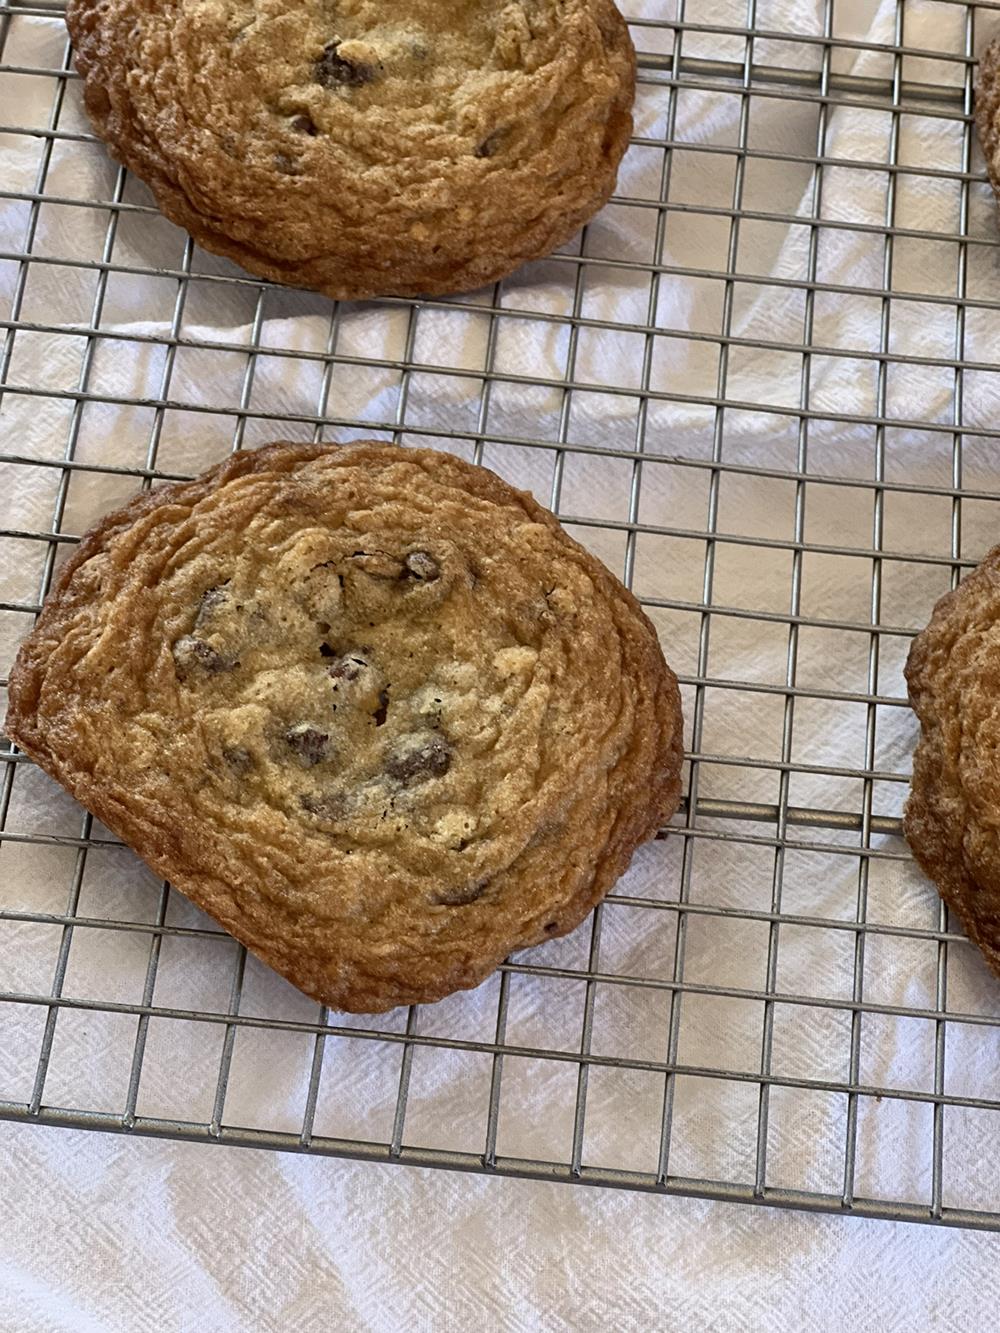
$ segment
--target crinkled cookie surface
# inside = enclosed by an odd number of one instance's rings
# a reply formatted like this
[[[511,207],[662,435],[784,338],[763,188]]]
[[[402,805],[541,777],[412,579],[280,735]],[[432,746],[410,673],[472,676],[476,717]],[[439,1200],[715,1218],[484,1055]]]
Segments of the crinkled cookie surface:
[[[564,243],[610,196],[630,132],[636,63],[626,24],[611,0],[405,0],[395,5],[373,0],[69,0],[66,14],[91,120],[116,157],[149,184],[162,211],[203,245],[267,279],[318,289],[335,298],[442,293],[481,286]]]
[[[910,699],[921,723],[921,736],[915,751],[911,792],[904,814],[904,832],[917,859],[995,972],[1000,975],[1000,675],[1000,550],[997,546],[956,589],[939,600],[928,625],[913,641],[906,668]]]
[[[67,563],[12,671],[7,729],[12,738],[159,872],[298,987],[335,1008],[364,1012],[433,999],[480,982],[508,953],[573,929],[626,868],[634,849],[675,811],[680,794],[681,722],[678,691],[652,627],[631,594],[539,505],[492,474],[448,454],[376,444],[337,446],[279,444],[235,455],[202,477],[145,494],[94,527]]]

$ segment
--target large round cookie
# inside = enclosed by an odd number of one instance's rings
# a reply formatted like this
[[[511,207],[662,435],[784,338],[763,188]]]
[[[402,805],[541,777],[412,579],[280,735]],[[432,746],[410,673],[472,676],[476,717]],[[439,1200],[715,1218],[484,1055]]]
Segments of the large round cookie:
[[[635,57],[626,25],[611,0],[399,0],[129,0],[69,0],[66,13],[90,117],[116,157],[150,185],[161,209],[205,247],[268,279],[317,289],[335,298],[444,293],[484,285],[565,242],[610,196],[631,129]]]
[[[623,872],[637,846],[678,806],[682,736],[678,690],[651,625],[630,593],[537,503],[493,474],[443,453],[371,444],[342,447],[278,444],[236,455],[196,480],[146,493],[95,526],[66,565],[12,671],[7,729],[10,737],[163,875],[296,986],[339,1010],[370,1011],[437,998],[480,982],[511,951],[572,930]]]
[[[904,831],[917,859],[995,972],[1000,975],[1000,640],[1000,547],[995,547],[959,587],[936,603],[929,625],[914,639],[906,669],[910,700],[921,722],[921,735],[914,757],[912,788],[904,816]]]

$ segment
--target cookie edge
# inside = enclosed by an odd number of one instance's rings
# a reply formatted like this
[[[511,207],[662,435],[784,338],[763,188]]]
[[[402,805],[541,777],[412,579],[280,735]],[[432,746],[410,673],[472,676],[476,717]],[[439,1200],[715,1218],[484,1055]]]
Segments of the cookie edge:
[[[970,903],[981,887],[969,870],[963,852],[964,819],[956,821],[946,817],[943,807],[948,788],[944,779],[949,770],[939,736],[934,691],[928,687],[925,663],[939,635],[946,630],[949,616],[982,582],[1000,582],[1000,544],[992,548],[970,574],[936,602],[926,627],[918,633],[910,647],[904,671],[910,704],[922,728],[914,752],[910,792],[903,813],[903,833],[921,870],[933,883],[946,906],[956,914],[970,941],[978,947],[991,971],[1000,978],[1000,947],[984,933]],[[961,784],[956,778],[955,789],[962,796]]]

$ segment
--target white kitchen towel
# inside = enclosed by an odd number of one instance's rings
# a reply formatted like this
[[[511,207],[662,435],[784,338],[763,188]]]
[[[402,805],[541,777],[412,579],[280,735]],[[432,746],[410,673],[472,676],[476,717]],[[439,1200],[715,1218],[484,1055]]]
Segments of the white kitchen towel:
[[[962,118],[880,108],[866,79],[961,88],[966,67],[952,58],[892,54],[898,22],[907,51],[963,53],[964,5],[835,0],[831,64],[855,106],[762,82],[748,102],[706,62],[744,59],[746,4],[693,0],[680,44],[693,86],[643,82],[617,201],[586,230],[579,280],[574,247],[503,282],[492,340],[491,291],[414,310],[402,301],[334,308],[318,296],[239,284],[235,267],[191,249],[130,179],[115,213],[85,203],[115,198],[122,179],[102,148],[86,138],[0,133],[0,317],[18,322],[7,371],[0,423],[5,532],[76,534],[137,486],[132,472],[62,470],[54,461],[190,475],[242,444],[282,437],[358,437],[399,421],[405,438],[478,457],[562,512],[574,533],[647,597],[672,665],[684,676],[689,746],[699,752],[698,797],[859,813],[870,769],[873,814],[899,816],[915,731],[900,676],[909,637],[952,578],[954,468],[962,462],[961,559],[974,560],[997,539],[1000,466],[993,436],[1000,281],[995,208]],[[7,1126],[0,1175],[15,1220],[0,1233],[4,1329],[467,1328],[477,1316],[496,1328],[822,1327],[968,1324],[991,1278],[989,1237],[278,1156],[85,1137]],[[855,1123],[857,1195],[928,1205],[932,1187],[933,1106],[916,1097],[934,1090],[936,1024],[891,1010],[936,1008],[938,900],[891,835],[876,830],[862,877],[857,829],[792,826],[781,872],[775,992],[817,1002],[774,1005],[766,1183],[838,1194],[849,1126]],[[683,981],[676,1061],[693,1071],[674,1080],[670,1173],[752,1185],[757,1164],[763,1002],[776,874],[773,823],[699,818],[687,865],[680,836],[644,848],[602,915],[599,971],[652,982],[673,978],[683,875],[694,910],[683,917]],[[22,835],[110,837],[29,763],[16,764],[0,849],[0,909],[32,918],[75,910],[90,920],[154,922],[162,888],[126,849],[21,842]],[[669,1055],[670,991],[605,983],[595,989],[591,1051],[639,1067],[591,1066],[583,1151],[587,1165],[655,1171],[663,1107],[662,1063]],[[415,1046],[403,1140],[408,1146],[483,1151],[499,983],[420,1011],[417,1034],[465,1041],[467,1051]],[[400,1080],[400,1044],[348,1035],[358,1028],[398,1036],[406,1014],[346,1020],[326,1045],[314,1132],[383,1143],[391,1136]],[[86,1007],[59,1011],[43,1103],[123,1114],[136,1041],[135,1015]],[[313,1061],[312,1036],[245,1026],[236,1033],[224,1123],[297,1133]],[[496,1147],[504,1155],[567,1162],[572,1142],[578,1066],[540,1054],[505,1058]],[[212,1119],[223,1027],[156,1015],[149,1021],[136,1113],[201,1122]],[[579,1049],[591,924],[521,960],[564,969],[570,976],[512,975],[505,1040],[513,1047],[565,1055]],[[236,947],[175,893],[166,922],[203,933],[162,939],[153,1008],[226,1013]],[[88,926],[75,929],[61,993],[85,1004],[140,1004],[149,965],[150,935]],[[1000,1208],[997,1112],[949,1104],[943,1115],[943,1202],[951,1207]],[[755,63],[822,69],[825,6],[817,0],[756,0]],[[60,951],[59,924],[0,917],[0,991],[48,996]],[[1000,1037],[990,1025],[948,1022],[943,1090],[956,1098],[997,1099]],[[0,1098],[28,1103],[35,1089],[46,1008],[0,1001]],[[45,583],[48,545],[26,536],[0,537],[0,603],[31,608]],[[972,948],[948,944],[948,1012],[1000,1016],[1000,992]],[[2,59],[20,70],[60,68],[66,39],[57,19],[14,13]],[[58,85],[50,76],[0,72],[0,121],[45,131]],[[250,959],[240,1015],[314,1023],[317,1008]],[[859,893],[868,919],[860,1025],[851,1021]],[[30,612],[0,611],[0,672],[30,624]],[[60,131],[88,133],[74,82],[58,107]],[[641,50],[670,49],[663,29],[635,27]],[[791,622],[795,624],[795,707],[786,712]],[[977,52],[998,25],[985,9],[972,32]],[[675,7],[645,0],[632,17],[675,17]],[[829,1091],[850,1081],[902,1097]],[[970,433],[955,450],[956,393]],[[954,242],[966,207],[971,245]],[[717,607],[706,640],[699,605]]]
[[[5,1180],[32,1192],[0,1239],[0,1326],[8,1333],[327,1333],[439,1333],[480,1329],[487,1333],[645,1333],[649,1330],[859,1330],[863,1333],[912,1333],[912,1329],[954,1330],[990,1326],[997,1240],[991,1234],[773,1211],[577,1188],[246,1152],[0,1125]]]

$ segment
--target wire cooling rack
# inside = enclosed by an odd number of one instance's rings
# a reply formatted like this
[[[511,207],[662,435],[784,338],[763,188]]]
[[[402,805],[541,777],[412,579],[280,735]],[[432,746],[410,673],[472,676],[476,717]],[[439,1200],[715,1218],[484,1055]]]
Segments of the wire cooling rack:
[[[0,796],[0,1115],[11,1120],[997,1229],[1000,991],[910,861],[898,824],[915,732],[900,678],[907,645],[934,602],[990,544],[1000,483],[989,411],[1000,299],[996,221],[971,125],[974,57],[996,26],[997,4],[683,0],[631,9],[641,68],[636,133],[614,201],[571,247],[484,292],[453,300],[340,305],[266,285],[203,253],[158,215],[143,187],[109,162],[85,120],[59,9],[0,3],[0,481],[11,526],[2,529],[0,670],[30,625],[61,558],[89,522],[140,486],[201,470],[227,450],[276,438],[389,438],[455,449],[532,488],[640,594],[683,681],[688,732],[686,798],[669,834],[640,851],[632,871],[580,932],[512,959],[479,990],[421,1010],[350,1019],[317,1008],[257,964],[4,742]]]

